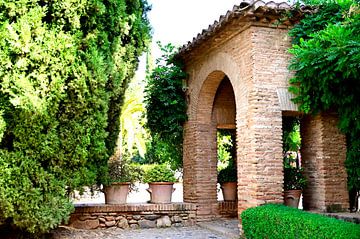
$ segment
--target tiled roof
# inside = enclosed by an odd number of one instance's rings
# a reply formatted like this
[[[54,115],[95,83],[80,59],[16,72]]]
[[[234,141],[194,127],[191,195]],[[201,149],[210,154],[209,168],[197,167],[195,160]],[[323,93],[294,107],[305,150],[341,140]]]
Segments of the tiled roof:
[[[242,2],[238,5],[236,5],[224,15],[220,16],[219,20],[215,22],[206,29],[205,29],[190,41],[179,49],[178,57],[185,55],[192,50],[224,28],[224,26],[231,22],[232,20],[239,19],[250,21],[255,21],[272,24],[279,20],[279,19],[285,11],[291,11],[293,15],[284,21],[280,23],[283,25],[293,25],[299,18],[304,13],[308,11],[307,7],[304,7],[296,9],[291,5],[285,2],[278,3],[272,2],[274,1],[267,2],[260,0],[256,0],[254,1]]]

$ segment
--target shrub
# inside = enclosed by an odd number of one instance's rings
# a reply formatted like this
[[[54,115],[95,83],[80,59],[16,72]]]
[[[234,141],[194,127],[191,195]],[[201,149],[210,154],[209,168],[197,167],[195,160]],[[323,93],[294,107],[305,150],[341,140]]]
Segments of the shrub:
[[[33,233],[39,234],[57,226],[68,217],[73,208],[68,195],[74,189],[101,182],[106,171],[108,158],[112,155],[119,130],[119,117],[124,90],[132,77],[137,66],[138,57],[145,49],[150,37],[149,23],[146,18],[147,5],[145,0],[126,1],[122,0],[99,0],[89,1],[77,0],[45,1],[23,0],[19,1],[3,0],[0,4],[0,149],[0,218],[4,218],[11,226]]]
[[[360,238],[360,226],[355,224],[320,215],[302,211],[298,209],[287,207],[283,205],[271,204],[261,206],[247,209],[241,215],[244,234],[247,239],[259,238],[278,239],[308,238],[314,239],[318,238],[325,239],[327,238],[332,239],[336,238],[339,239],[343,238],[350,239],[355,239]]]
[[[166,164],[153,164],[155,165],[150,165],[144,168],[144,173],[143,180],[145,183],[158,182],[175,182],[176,180],[174,171],[170,169],[170,167]]]

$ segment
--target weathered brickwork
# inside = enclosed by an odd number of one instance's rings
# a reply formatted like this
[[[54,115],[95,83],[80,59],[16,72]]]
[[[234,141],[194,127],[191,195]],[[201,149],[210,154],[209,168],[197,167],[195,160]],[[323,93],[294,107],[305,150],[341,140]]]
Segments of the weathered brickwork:
[[[173,226],[177,227],[186,226],[193,226],[196,222],[196,205],[185,203],[173,203],[169,204],[139,204],[101,205],[77,206],[74,213],[72,214],[68,225],[75,228],[86,229],[106,228],[115,227],[124,229],[129,228],[142,228],[169,227]]]
[[[221,215],[221,211],[216,203],[216,134],[217,126],[230,123],[230,99],[232,94],[228,93],[230,97],[228,101],[216,97],[223,97],[221,80],[228,79],[233,90],[235,99],[236,144],[237,152],[238,182],[238,205],[237,210],[239,214],[247,208],[267,203],[283,203],[282,128],[282,115],[299,115],[297,111],[290,111],[281,107],[279,96],[279,90],[288,88],[288,82],[292,74],[288,69],[290,57],[288,50],[291,45],[291,40],[288,36],[288,26],[250,22],[244,22],[224,24],[223,28],[200,44],[192,46],[191,51],[183,54],[186,70],[189,74],[187,95],[188,103],[188,121],[185,125],[184,152],[184,202],[197,203],[197,220],[207,220]],[[330,207],[347,208],[346,185],[346,175],[343,163],[345,156],[344,136],[334,129],[333,121],[336,118],[332,116],[322,121],[328,138],[336,138],[338,142],[336,149],[342,152],[338,154],[333,151],[320,150],[319,154],[326,154],[326,166],[318,163],[312,170],[318,175],[317,171],[321,171],[323,176],[318,178],[316,190],[309,189],[304,201],[320,200],[322,202],[309,202],[310,208],[324,210]],[[303,137],[308,138],[314,138],[313,132],[308,130]],[[306,158],[308,163],[318,159],[309,154]],[[336,175],[341,178],[334,182]],[[222,103],[224,107],[223,111],[220,110]]]
[[[237,201],[221,201],[219,202],[218,203],[218,208],[219,214],[221,218],[233,218],[238,216],[237,213]]]
[[[282,202],[282,189],[283,185],[282,166],[282,147],[281,134],[282,114],[276,92],[277,86],[286,87],[289,74],[287,67],[289,41],[286,37],[287,31],[283,29],[256,27],[250,27],[222,45],[213,50],[210,54],[198,58],[186,67],[190,73],[189,84],[189,121],[186,125],[184,147],[184,179],[189,174],[195,177],[190,176],[184,183],[184,199],[187,200],[192,193],[199,199],[190,202],[197,202],[201,200],[212,202],[215,197],[209,197],[216,192],[216,139],[215,134],[218,117],[212,117],[213,104],[218,87],[225,74],[229,79],[234,90],[236,106],[237,142],[238,174],[238,197],[239,212],[249,207],[269,202]],[[196,171],[195,165],[199,165],[206,175],[200,177],[201,171]],[[200,194],[194,194],[194,187],[199,189]],[[199,181],[199,177],[210,180]],[[195,152],[202,152],[204,156]],[[208,168],[203,166],[209,163]],[[214,213],[208,210],[208,214]],[[199,213],[199,218],[203,217]]]
[[[338,131],[337,124],[337,120],[336,115],[328,113],[323,113],[315,117],[307,116],[302,119],[301,129],[302,141],[301,153],[304,170],[309,182],[307,187],[304,191],[304,208],[308,210],[317,210],[330,212],[335,211],[346,211],[349,207],[348,201],[347,178],[344,162],[346,154],[345,136]]]

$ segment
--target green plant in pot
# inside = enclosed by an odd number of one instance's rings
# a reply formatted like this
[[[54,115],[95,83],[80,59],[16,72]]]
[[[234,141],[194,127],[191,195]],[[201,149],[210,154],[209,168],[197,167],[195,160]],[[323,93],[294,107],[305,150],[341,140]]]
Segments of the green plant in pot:
[[[173,187],[175,181],[176,183],[175,173],[170,167],[169,165],[165,164],[153,164],[146,167],[144,171],[143,182],[148,183],[150,187],[146,190],[150,193],[150,203],[170,203],[172,194],[176,190]]]
[[[300,197],[302,193],[302,191],[307,185],[307,180],[304,175],[303,173],[303,169],[301,168],[295,167],[285,163],[284,168],[284,201],[285,205],[297,208],[299,204]]]
[[[135,182],[141,181],[143,172],[140,166],[133,164],[128,160],[124,159],[118,160],[110,160],[108,164],[108,176],[104,186],[105,202],[109,204],[113,204],[126,203],[126,199],[129,192],[130,191],[138,190],[135,185]]]
[[[218,172],[217,179],[220,184],[222,191],[224,200],[227,201],[233,201],[237,199],[237,169],[235,164],[233,160],[230,160],[228,166],[219,170]]]

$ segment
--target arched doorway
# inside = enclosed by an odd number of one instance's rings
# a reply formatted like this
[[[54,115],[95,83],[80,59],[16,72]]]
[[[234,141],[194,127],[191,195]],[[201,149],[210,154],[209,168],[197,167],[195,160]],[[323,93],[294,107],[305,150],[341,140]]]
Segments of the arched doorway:
[[[237,202],[225,203],[218,203],[217,192],[217,165],[218,161],[217,154],[217,129],[227,129],[235,131],[236,127],[235,121],[236,117],[236,104],[234,91],[229,77],[223,71],[212,71],[206,78],[199,92],[196,113],[196,118],[187,122],[185,127],[186,135],[184,142],[184,202],[193,202],[197,204],[197,218],[201,220],[205,220],[221,216],[237,215]]]
[[[212,120],[215,122],[217,131],[217,155],[218,203],[219,215],[223,217],[237,217],[237,173],[236,140],[236,106],[234,90],[228,77],[225,75],[216,92],[212,110]]]

